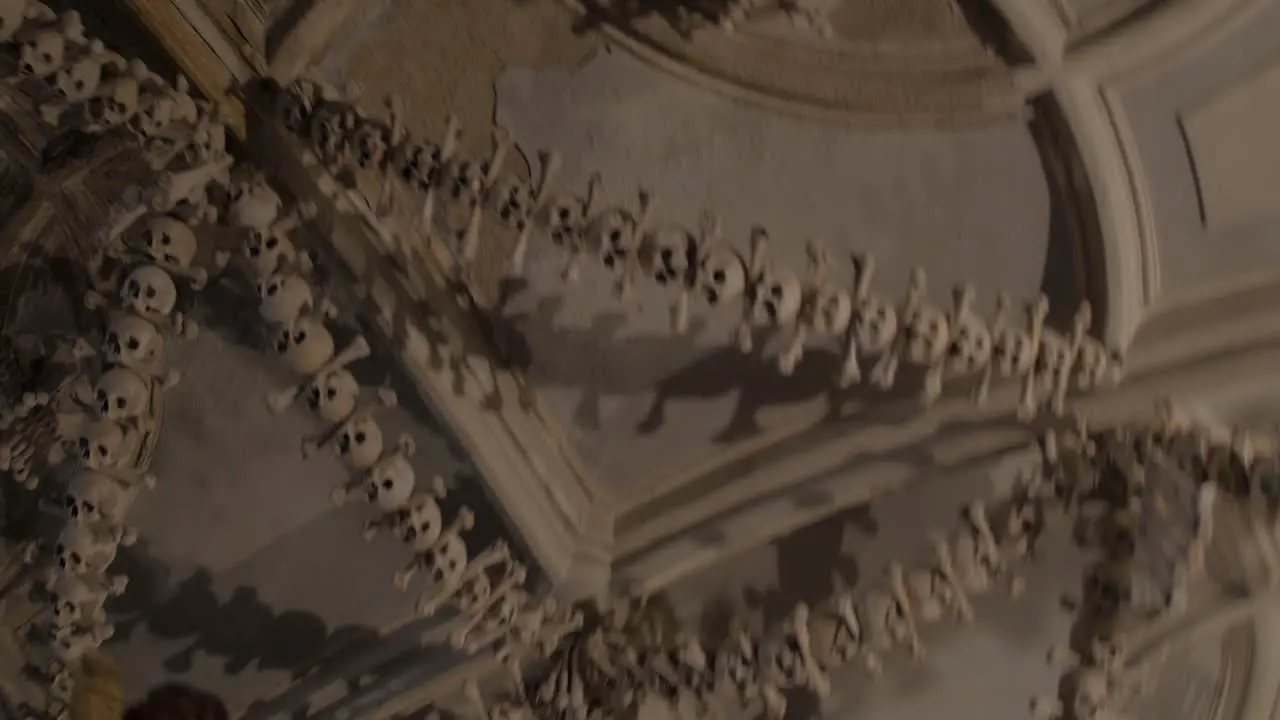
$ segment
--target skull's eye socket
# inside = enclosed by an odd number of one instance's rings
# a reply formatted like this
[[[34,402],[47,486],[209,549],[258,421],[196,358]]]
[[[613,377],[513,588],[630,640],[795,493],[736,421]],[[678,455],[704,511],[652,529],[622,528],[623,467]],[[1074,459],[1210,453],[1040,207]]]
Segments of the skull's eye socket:
[[[357,444],[362,444],[366,441],[367,437],[365,431],[359,431],[355,433],[353,440]]]
[[[307,337],[307,332],[304,330],[299,330],[293,334],[293,340],[294,344],[301,344],[306,341]]]
[[[721,270],[715,270],[711,276],[713,281],[718,284],[722,284],[726,282],[727,278],[725,271]]]
[[[279,292],[280,288],[279,283],[272,283],[266,287],[266,295],[269,297],[275,296]]]
[[[336,388],[330,387],[326,389],[325,395],[328,399],[332,400],[336,398],[338,394]]]
[[[557,216],[560,222],[564,223],[568,223],[571,218],[571,212],[569,208],[565,207],[558,208]]]
[[[130,350],[136,350],[140,349],[140,343],[135,337],[130,337],[124,345]]]
[[[67,549],[63,543],[57,543],[55,547],[55,554],[60,556],[66,554]]]
[[[107,392],[103,389],[99,388],[95,394],[95,398],[100,402],[105,402],[108,400],[108,396]]]
[[[72,495],[68,494],[65,499],[64,503],[66,508],[72,508],[76,506],[77,502],[76,498]]]
[[[617,243],[621,242],[622,238],[622,233],[619,229],[615,229],[609,232],[608,238],[611,243]]]
[[[88,438],[84,437],[80,437],[78,440],[78,447],[83,450],[87,450],[90,446],[90,442]]]
[[[274,250],[278,246],[279,242],[276,238],[272,237],[267,239],[264,244],[267,250]]]
[[[119,397],[115,399],[115,404],[118,409],[124,409],[126,405],[126,401],[123,397]]]
[[[166,234],[161,234],[160,239],[160,244],[163,246],[169,246],[172,242],[170,237]]]
[[[107,446],[103,444],[98,444],[96,447],[96,451],[98,455],[104,457],[109,454],[109,450]]]
[[[153,299],[157,296],[157,291],[151,287],[147,287],[145,292],[145,296],[149,299]]]
[[[96,505],[87,502],[83,504],[85,511],[91,513],[96,511]]]
[[[82,561],[82,556],[77,552],[71,552],[69,556],[72,563],[79,565]]]
[[[388,490],[392,489],[394,484],[391,479],[384,479],[381,484],[383,489]]]

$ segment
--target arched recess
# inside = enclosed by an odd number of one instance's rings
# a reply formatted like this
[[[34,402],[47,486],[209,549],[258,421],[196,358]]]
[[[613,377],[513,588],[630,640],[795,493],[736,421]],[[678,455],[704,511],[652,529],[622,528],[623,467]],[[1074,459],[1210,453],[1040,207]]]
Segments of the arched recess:
[[[1027,98],[1043,98],[1056,105],[1070,130],[1097,217],[1095,235],[1085,241],[1096,261],[1090,263],[1092,299],[1105,307],[1105,337],[1114,345],[1127,349],[1160,288],[1156,233],[1146,179],[1118,89],[1218,40],[1265,4],[1260,0],[1226,0],[1214,3],[1167,0],[1075,45],[1066,45],[1067,19],[1054,12],[1048,0],[1032,3],[1011,3],[995,0],[1016,35],[1035,60],[1016,72],[1016,83]]]

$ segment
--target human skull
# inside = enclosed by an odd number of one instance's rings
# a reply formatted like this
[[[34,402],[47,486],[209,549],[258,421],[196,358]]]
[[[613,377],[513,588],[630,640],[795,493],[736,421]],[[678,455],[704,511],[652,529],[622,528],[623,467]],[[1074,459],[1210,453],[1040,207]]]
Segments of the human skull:
[[[76,443],[79,458],[84,467],[95,470],[107,469],[117,467],[123,460],[122,454],[126,449],[126,433],[124,428],[115,422],[107,420],[88,421],[77,438]]]
[[[81,624],[86,620],[85,611],[101,604],[103,598],[97,593],[79,576],[62,574],[48,587],[46,602],[52,614],[52,622],[55,628],[65,628]]]
[[[369,502],[377,505],[383,512],[393,512],[405,508],[414,490],[416,477],[412,465],[402,456],[396,456],[379,462],[370,472],[366,484],[366,495]]]
[[[798,277],[791,273],[770,270],[757,282],[753,300],[753,316],[755,321],[772,325],[782,324],[792,321],[798,314],[803,297],[803,287]]]
[[[480,572],[469,578],[459,589],[457,600],[457,605],[462,612],[468,614],[485,609],[493,590],[493,586],[486,573]]]
[[[97,411],[102,418],[114,421],[128,421],[142,416],[148,409],[150,402],[150,387],[148,382],[135,372],[125,367],[114,367],[103,373],[95,384],[94,401]]]
[[[993,342],[993,363],[1002,377],[1021,376],[1031,371],[1036,363],[1038,351],[1038,344],[1030,334],[1024,331],[1013,330],[1003,334]]]
[[[355,469],[371,469],[381,457],[384,446],[384,438],[381,429],[372,417],[354,418],[345,424],[335,440],[335,449],[337,454]]]
[[[132,74],[108,80],[106,89],[87,100],[83,107],[84,123],[90,128],[111,128],[125,125],[137,112],[139,107],[140,91],[138,77]]]
[[[183,268],[190,268],[195,259],[199,246],[193,229],[185,222],[167,215],[157,215],[147,220],[144,226],[144,236],[146,243],[146,252],[154,260]]]
[[[959,371],[968,372],[984,367],[991,358],[993,350],[993,341],[990,332],[977,316],[960,317],[950,328],[950,339],[947,354],[950,365]]]
[[[318,99],[319,89],[314,83],[303,80],[298,82],[288,91],[281,94],[281,106],[280,111],[282,123],[289,132],[299,136],[305,136],[309,130],[312,111]]]
[[[482,199],[485,179],[489,169],[487,162],[463,158],[454,158],[447,165],[447,175],[449,183],[449,194],[454,201],[463,202],[470,206],[474,206]]]
[[[63,29],[44,29],[32,33],[27,41],[20,43],[19,52],[19,72],[23,75],[44,79],[53,75],[65,65],[69,39]]]
[[[415,142],[407,145],[394,161],[396,172],[405,183],[418,192],[426,192],[438,184],[443,162],[443,152],[440,146],[429,143]]]
[[[434,497],[421,497],[415,499],[398,528],[401,539],[419,552],[427,550],[439,540],[444,527],[443,511]]]
[[[112,635],[113,629],[109,626],[102,626],[89,629],[70,626],[56,629],[52,637],[51,650],[54,656],[61,664],[72,665],[78,662],[85,656],[95,650]]]
[[[287,327],[292,325],[300,318],[309,314],[315,307],[314,295],[309,283],[299,275],[288,272],[279,272],[257,282],[257,290],[260,300],[259,311],[263,320],[274,325]]]
[[[259,177],[248,181],[237,183],[232,187],[227,217],[232,226],[240,228],[264,230],[276,222],[283,207],[283,201],[264,179]]]
[[[319,156],[330,162],[340,159],[346,146],[356,119],[354,112],[346,109],[340,109],[332,104],[326,104],[315,111],[312,116],[310,135],[315,149]]]
[[[88,53],[81,58],[58,69],[54,76],[52,84],[54,91],[71,103],[82,103],[94,96],[102,84],[106,66],[118,62],[120,58],[107,53],[101,42],[94,40]]]
[[[119,364],[135,368],[146,367],[155,362],[163,350],[163,337],[155,325],[140,317],[131,313],[118,313],[111,320],[101,348],[104,359],[109,364]]]
[[[203,122],[199,124],[183,152],[183,158],[189,165],[194,166],[209,162],[226,154],[226,126],[217,122]]]
[[[634,251],[632,235],[634,220],[630,214],[621,208],[612,208],[605,211],[593,220],[588,231],[588,244],[598,250],[600,260],[605,267],[612,271],[620,271],[626,267]]]
[[[1106,383],[1119,381],[1123,366],[1123,356],[1118,351],[1110,350],[1100,342],[1093,338],[1085,338],[1079,349],[1074,370],[1076,386],[1083,390],[1099,388]]]
[[[144,265],[134,269],[127,277],[120,290],[120,299],[127,307],[145,318],[169,317],[177,307],[178,295],[174,280],[164,269],[155,265]]]
[[[698,283],[701,295],[708,305],[716,306],[742,296],[745,292],[747,283],[747,267],[741,256],[729,247],[716,247],[700,260],[698,275]]]
[[[95,536],[89,526],[77,523],[68,523],[63,528],[58,537],[54,547],[54,554],[57,559],[59,568],[64,575],[79,576],[101,569],[98,565],[101,555],[105,552],[109,553],[110,548],[104,548],[102,544]]]
[[[492,205],[500,221],[503,225],[519,231],[525,231],[528,217],[534,206],[533,191],[529,184],[514,177],[509,177],[504,179],[492,194]]]
[[[286,237],[267,231],[254,229],[247,232],[242,252],[249,262],[256,277],[266,278],[290,266],[296,258],[296,251],[291,241]]]
[[[859,345],[868,352],[888,347],[898,332],[898,316],[893,306],[880,298],[870,297],[863,302],[854,314],[853,324]]]
[[[115,523],[123,516],[127,502],[124,491],[118,481],[104,474],[93,471],[81,471],[74,476],[68,485],[65,501],[65,508],[71,522],[94,525],[104,522]]]
[[[168,95],[150,95],[140,102],[137,112],[127,120],[127,125],[139,138],[144,139],[162,135],[163,131],[179,119],[180,108],[176,99]]]
[[[332,372],[326,373],[314,379],[307,389],[306,400],[308,407],[325,421],[336,423],[350,416],[356,408],[360,392],[360,386],[352,374],[347,369],[337,369]]]
[[[906,343],[906,355],[914,361],[924,363],[943,356],[947,351],[949,339],[949,323],[946,315],[932,306],[924,306],[911,316],[903,325]]]
[[[677,227],[667,227],[655,231],[649,238],[653,252],[652,274],[655,281],[663,287],[683,284],[690,270],[697,264],[698,240],[689,232]]]
[[[431,555],[431,569],[433,583],[437,586],[451,587],[460,584],[464,577],[469,562],[469,558],[465,542],[460,535],[454,533],[443,537],[437,544]]]
[[[853,304],[852,299],[848,292],[832,287],[824,287],[818,290],[815,300],[815,310],[813,324],[816,331],[825,334],[831,334],[841,332],[846,329],[851,321],[853,313]]]
[[[354,152],[354,162],[361,169],[374,169],[381,168],[386,160],[390,146],[389,141],[389,133],[385,127],[377,122],[367,121],[361,121],[356,128],[352,140],[352,148]]]
[[[291,325],[279,329],[275,344],[275,349],[292,371],[301,375],[314,375],[333,357],[335,350],[335,343],[331,334],[320,320],[309,316],[298,317]]]
[[[554,199],[548,204],[542,219],[549,237],[557,247],[566,248],[575,246],[581,239],[581,235],[588,221],[586,200],[580,197],[569,195],[563,195]]]

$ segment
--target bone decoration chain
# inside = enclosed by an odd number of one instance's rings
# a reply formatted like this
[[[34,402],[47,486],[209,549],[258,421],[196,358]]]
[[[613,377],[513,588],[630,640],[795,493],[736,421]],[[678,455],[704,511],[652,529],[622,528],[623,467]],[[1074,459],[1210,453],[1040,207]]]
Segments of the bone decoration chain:
[[[1017,596],[1024,587],[1013,568],[1034,556],[1037,542],[1050,526],[1071,526],[1082,549],[1097,556],[1073,605],[1086,641],[1052,649],[1051,661],[1064,665],[1066,695],[1036,697],[1031,707],[1037,718],[1101,718],[1134,701],[1148,684],[1155,661],[1128,662],[1125,628],[1131,619],[1174,616],[1185,608],[1188,583],[1199,575],[1219,488],[1264,500],[1274,517],[1276,495],[1274,461],[1183,428],[1167,410],[1152,427],[1090,432],[1082,420],[1044,436],[1039,458],[1002,497],[965,507],[961,529],[935,537],[933,561],[917,569],[891,563],[880,588],[840,593],[819,607],[797,605],[783,626],[763,633],[745,618],[723,647],[708,650],[697,636],[659,642],[643,636],[644,602],[618,599],[608,608],[587,609],[582,628],[542,651],[548,660],[529,674],[512,665],[512,687],[487,703],[476,684],[466,687],[473,709],[490,720],[532,716],[590,720],[633,710],[645,695],[676,703],[691,697],[706,711],[715,697],[728,695],[776,720],[786,714],[785,691],[801,688],[822,698],[830,694],[829,671],[853,663],[878,673],[884,653],[902,645],[917,659],[925,654],[918,628],[947,617],[971,620],[974,598],[1001,581]],[[460,156],[458,121],[450,117],[440,145],[409,139],[400,122],[399,102],[389,99],[386,119],[368,116],[326,84],[304,79],[280,95],[280,121],[306,143],[322,189],[362,215],[385,241],[409,257],[431,247],[406,247],[384,214],[395,177],[423,196],[418,220],[428,243],[445,242],[456,263],[455,278],[468,282],[487,213],[518,234],[510,269],[518,274],[535,233],[566,254],[563,278],[572,282],[583,259],[593,254],[616,278],[616,293],[625,298],[641,277],[673,289],[672,330],[680,333],[687,326],[690,296],[700,295],[710,306],[736,300],[743,306],[738,342],[748,352],[755,326],[792,326],[792,340],[778,361],[782,373],[793,371],[810,336],[826,334],[845,338],[847,359],[838,382],[849,385],[862,379],[861,355],[879,355],[870,380],[888,389],[902,360],[925,368],[925,404],[938,399],[944,380],[977,375],[976,400],[982,402],[995,375],[1022,381],[1018,417],[1029,420],[1044,410],[1065,417],[1070,386],[1089,391],[1120,380],[1121,357],[1087,334],[1092,320],[1087,302],[1080,307],[1070,334],[1045,328],[1046,299],[1028,303],[1026,325],[1013,324],[1009,299],[998,295],[996,319],[987,323],[973,310],[974,290],[957,287],[950,313],[927,303],[924,270],[913,271],[905,300],[895,305],[870,290],[872,257],[855,256],[856,281],[851,289],[833,288],[822,281],[827,260],[820,246],[810,246],[811,278],[806,282],[766,261],[767,232],[755,229],[748,255],[723,242],[709,214],[697,233],[652,223],[653,195],[641,191],[635,208],[600,208],[601,179],[595,175],[584,194],[554,194],[551,188],[560,160],[554,151],[539,152],[541,171],[531,183],[500,176],[512,139],[500,128],[488,159]],[[372,170],[383,191],[375,209],[338,180]],[[1165,479],[1145,484],[1147,463],[1172,461],[1191,479],[1180,488]],[[1220,469],[1233,464],[1249,468],[1244,477],[1229,476]]]
[[[331,493],[336,506],[355,494],[365,497],[375,512],[362,533],[368,541],[384,528],[402,538],[414,558],[393,580],[403,590],[420,569],[432,582],[416,606],[426,616],[452,605],[461,614],[448,638],[455,647],[471,650],[497,645],[500,656],[512,662],[536,646],[549,646],[582,623],[580,613],[525,590],[528,573],[503,540],[474,552],[464,539],[476,519],[468,507],[446,516],[444,480],[438,477],[421,489],[410,461],[416,450],[410,437],[384,438],[376,413],[397,403],[389,388],[362,388],[349,368],[372,352],[362,335],[339,349],[328,326],[337,311],[314,280],[312,256],[292,237],[317,211],[308,205],[285,211],[283,200],[258,171],[234,162],[226,150],[222,109],[192,98],[184,81],[171,88],[137,60],[126,60],[86,36],[74,11],[60,16],[33,2],[5,20],[3,42],[19,58],[13,84],[47,83],[55,97],[39,108],[44,121],[61,129],[135,137],[161,179],[157,186],[114,208],[98,239],[101,250],[91,263],[92,285],[84,304],[98,314],[97,347],[83,339],[61,343],[55,356],[53,390],[15,393],[0,419],[5,432],[0,461],[23,484],[42,491],[64,523],[54,539],[30,543],[24,558],[39,571],[36,591],[45,606],[28,633],[34,641],[32,665],[51,684],[50,717],[66,714],[82,659],[113,634],[103,606],[109,597],[124,592],[128,578],[110,572],[117,548],[138,538],[124,518],[140,487],[153,487],[156,479],[146,471],[159,422],[162,393],[180,379],[169,365],[171,342],[196,335],[197,326],[180,307],[179,283],[197,292],[213,279],[256,296],[264,343],[299,378],[294,385],[269,393],[265,403],[276,414],[302,401],[328,428],[301,441],[302,456],[330,449],[349,466],[352,480]],[[234,230],[234,248],[199,241],[196,226],[215,221]],[[59,475],[69,466],[71,480],[40,484],[43,475]]]
[[[902,363],[925,370],[920,400],[928,407],[940,398],[946,382],[966,380],[975,384],[974,401],[983,405],[996,378],[1019,380],[1018,417],[1029,421],[1041,413],[1064,416],[1070,391],[1087,392],[1116,384],[1122,378],[1123,356],[1089,334],[1093,317],[1088,301],[1081,303],[1068,332],[1045,326],[1050,307],[1043,294],[1023,307],[1023,319],[1007,294],[997,294],[993,319],[978,314],[976,290],[965,283],[953,289],[950,308],[929,299],[925,269],[916,267],[900,300],[873,289],[874,257],[864,252],[852,256],[854,279],[848,288],[827,281],[831,259],[819,242],[808,243],[808,271],[802,274],[769,261],[769,232],[760,226],[752,230],[746,252],[722,237],[716,217],[706,212],[696,231],[656,219],[654,194],[641,189],[633,206],[602,204],[602,176],[593,174],[584,193],[553,189],[562,157],[554,150],[537,152],[540,170],[529,182],[503,172],[514,141],[502,127],[495,131],[496,149],[487,157],[469,157],[458,147],[462,129],[453,115],[440,143],[415,140],[404,131],[400,101],[388,98],[386,118],[372,116],[344,97],[353,94],[312,79],[303,79],[278,94],[280,121],[308,147],[306,159],[318,173],[321,190],[345,206],[356,206],[394,252],[419,260],[438,242],[447,246],[460,285],[469,286],[487,220],[516,235],[508,272],[521,275],[530,243],[537,240],[564,253],[563,280],[574,283],[584,260],[593,256],[613,277],[616,297],[628,299],[638,281],[649,281],[671,292],[671,332],[685,333],[694,297],[710,308],[738,305],[740,321],[734,337],[742,352],[752,352],[756,331],[790,332],[776,363],[783,375],[794,373],[810,341],[831,337],[842,343],[844,362],[834,383],[845,389],[866,379],[879,390],[892,389]],[[404,234],[390,231],[389,214],[395,181],[421,197],[417,225],[426,245],[410,246]],[[361,172],[373,174],[382,189],[371,207],[346,180]]]
[[[154,186],[123,193],[131,202],[113,207],[95,242],[98,250],[88,263],[90,288],[83,299],[96,325],[86,338],[53,338],[52,359],[34,385],[8,383],[11,389],[36,388],[6,398],[0,464],[19,482],[40,494],[41,506],[59,520],[47,537],[29,542],[21,551],[42,610],[28,625],[28,671],[46,683],[50,693],[44,710],[23,706],[27,716],[65,717],[81,662],[114,633],[103,606],[125,590],[128,578],[111,570],[119,548],[136,542],[138,533],[126,524],[126,515],[139,494],[157,483],[148,468],[161,421],[165,392],[179,381],[179,373],[170,367],[173,343],[198,331],[181,306],[181,295],[204,288],[209,273],[193,264],[199,249],[193,226],[217,215],[208,193],[210,186],[226,182],[232,162],[225,149],[225,129],[219,109],[192,98],[183,79],[171,87],[138,60],[127,60],[86,35],[77,12],[57,15],[40,3],[20,0],[0,6],[0,45],[15,62],[4,81],[11,87],[53,97],[38,108],[45,123],[96,135],[135,137],[158,181]],[[20,338],[14,343],[47,350],[46,338]],[[7,369],[22,374],[22,361]]]
[[[1273,525],[1280,494],[1276,456],[1257,454],[1241,434],[1225,444],[1163,411],[1152,424],[1091,433],[1084,421],[1048,431],[1038,443],[1036,457],[1022,469],[1011,488],[990,500],[973,502],[961,510],[959,527],[933,536],[933,556],[919,564],[891,561],[880,581],[856,590],[840,587],[832,597],[818,604],[797,603],[779,627],[762,629],[754,616],[742,612],[721,644],[710,645],[695,634],[677,630],[674,637],[660,638],[644,625],[649,616],[644,601],[615,601],[611,607],[591,613],[582,629],[567,636],[534,672],[513,675],[509,686],[486,699],[475,681],[463,686],[473,712],[487,720],[546,718],[585,720],[623,716],[647,700],[696,709],[700,718],[722,711],[726,703],[773,720],[785,718],[789,692],[811,692],[820,702],[833,699],[833,673],[852,668],[877,676],[900,649],[917,662],[927,653],[921,637],[927,627],[945,620],[973,623],[977,601],[999,586],[1018,598],[1026,588],[1018,570],[1034,559],[1049,531],[1070,531],[1080,551],[1090,557],[1079,596],[1070,600],[1076,623],[1069,640],[1048,650],[1048,661],[1063,667],[1059,693],[1030,698],[1029,710],[1036,720],[1102,720],[1124,716],[1151,686],[1164,653],[1144,647],[1141,658],[1131,654],[1131,639],[1149,644],[1143,631],[1184,614],[1189,583],[1202,577],[1205,550],[1213,538],[1213,512],[1220,493],[1262,508]],[[1182,472],[1189,501],[1182,512],[1173,506],[1159,470],[1169,468]],[[1155,543],[1167,567],[1153,573],[1145,563],[1143,543]],[[1181,541],[1149,527],[1162,521]]]

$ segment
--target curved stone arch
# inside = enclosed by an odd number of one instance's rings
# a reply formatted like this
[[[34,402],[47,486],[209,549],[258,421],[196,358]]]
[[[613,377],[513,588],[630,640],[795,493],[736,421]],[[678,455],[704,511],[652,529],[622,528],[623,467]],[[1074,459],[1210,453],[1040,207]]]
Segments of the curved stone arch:
[[[1118,97],[1119,88],[1161,68],[1174,57],[1210,45],[1250,18],[1266,4],[1260,0],[1232,0],[1216,3],[1203,3],[1192,0],[1168,0],[1078,45],[1066,47],[1064,21],[1049,9],[1049,2],[997,2],[1013,32],[1034,57],[1034,63],[1015,71],[1015,83],[1027,97],[1049,93],[1061,108],[1075,136],[1081,160],[1091,184],[1099,222],[1102,267],[1093,269],[1105,294],[1107,341],[1126,349],[1160,293],[1160,274],[1153,214],[1145,176],[1129,122]]]

